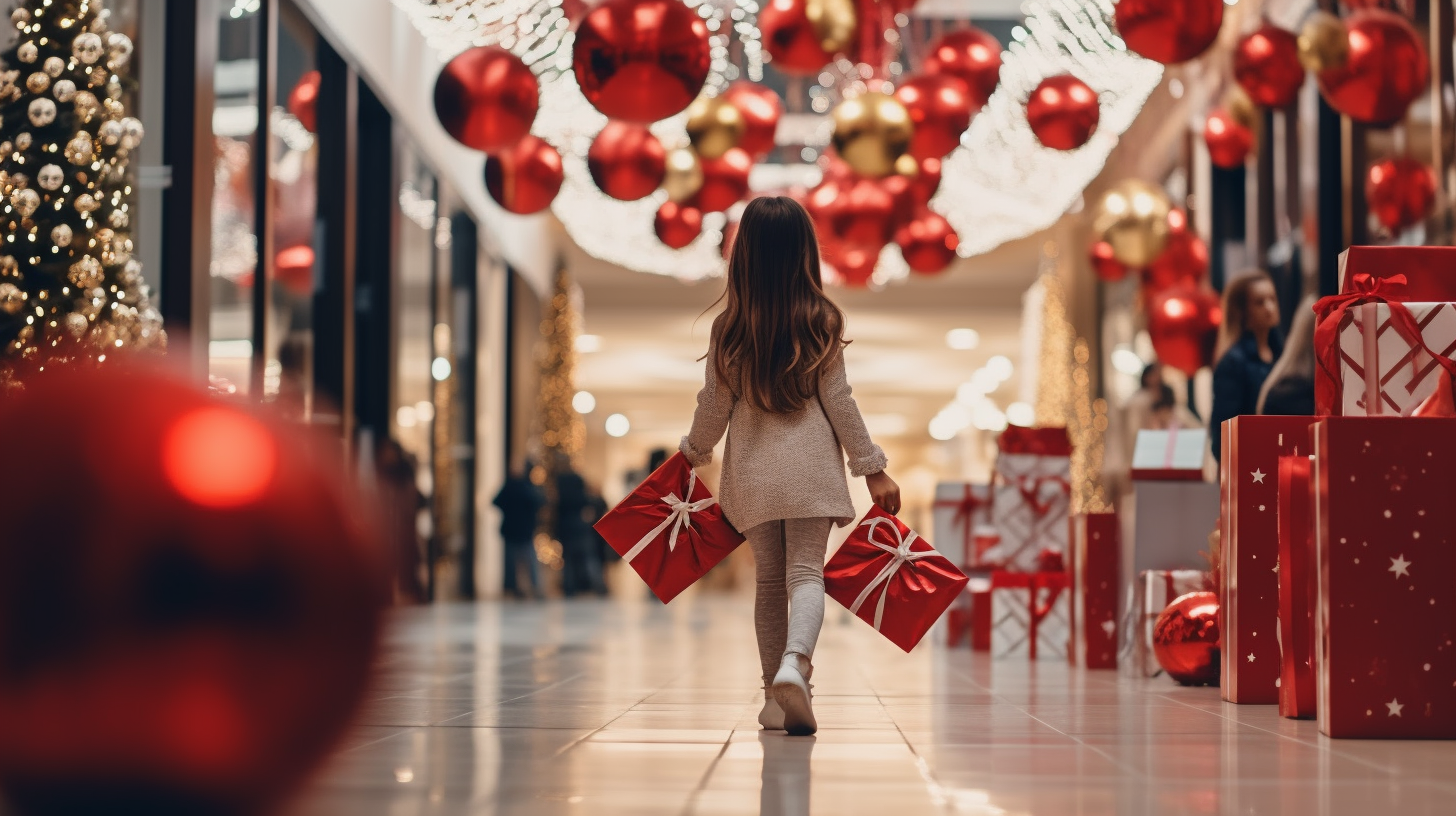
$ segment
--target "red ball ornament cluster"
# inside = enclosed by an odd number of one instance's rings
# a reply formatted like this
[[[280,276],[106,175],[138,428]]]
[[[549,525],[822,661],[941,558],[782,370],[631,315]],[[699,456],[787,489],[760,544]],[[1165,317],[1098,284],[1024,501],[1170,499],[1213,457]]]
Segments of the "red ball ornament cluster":
[[[321,73],[315,69],[305,73],[289,94],[287,109],[311,133],[317,133],[318,121],[318,113],[317,109],[322,82]]]
[[[610,0],[592,9],[578,26],[573,53],[573,68],[579,87],[588,101],[607,117],[646,124],[663,119],[685,110],[699,94],[711,70],[711,48],[706,20],[678,0]]]
[[[1380,162],[1370,167],[1366,181],[1366,198],[1371,213],[1385,229],[1396,233],[1422,221],[1430,212],[1435,202],[1437,187],[1435,174],[1429,166],[1410,158],[1402,157]]]
[[[1234,72],[1235,80],[1256,104],[1272,108],[1284,108],[1293,103],[1305,80],[1305,70],[1299,59],[1298,37],[1290,32],[1267,23],[1240,41],[1235,51]]]
[[[978,28],[968,27],[945,35],[930,46],[924,61],[924,72],[931,74],[942,74],[956,77],[965,82],[969,91],[969,100],[972,111],[978,111],[985,106],[998,85],[1002,60],[1002,45],[994,36]]]
[[[507,149],[528,135],[537,113],[539,104],[539,85],[535,76],[520,59],[502,48],[492,46],[471,49],[452,59],[437,78],[434,90],[434,107],[440,123],[453,138],[470,148],[489,154]]]
[[[1358,11],[1346,20],[1348,51],[1343,64],[1321,71],[1317,77],[1322,94],[1333,108],[1356,121],[1379,126],[1388,126],[1401,120],[1412,102],[1429,88],[1429,58],[1419,35],[1408,20],[1392,12],[1373,9]]]

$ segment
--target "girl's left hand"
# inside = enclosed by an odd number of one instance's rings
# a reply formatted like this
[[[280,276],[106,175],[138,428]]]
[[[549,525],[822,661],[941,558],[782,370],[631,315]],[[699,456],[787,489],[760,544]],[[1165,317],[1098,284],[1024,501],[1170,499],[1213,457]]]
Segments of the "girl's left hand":
[[[900,491],[898,486],[884,471],[866,476],[866,483],[874,503],[887,513],[894,515],[898,513],[901,506]]]

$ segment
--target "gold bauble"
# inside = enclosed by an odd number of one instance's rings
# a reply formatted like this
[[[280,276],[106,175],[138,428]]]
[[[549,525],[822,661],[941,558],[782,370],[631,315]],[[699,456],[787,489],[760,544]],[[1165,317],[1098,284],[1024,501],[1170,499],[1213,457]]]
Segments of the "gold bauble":
[[[11,282],[0,283],[0,311],[13,316],[23,310],[26,304],[26,294]]]
[[[30,150],[33,144],[33,136],[28,133],[21,133],[16,136],[14,145],[17,150],[26,151]]]
[[[805,7],[805,14],[813,29],[817,40],[824,51],[831,55],[847,50],[852,43],[858,28],[858,17],[854,0],[807,0]]]
[[[10,198],[10,202],[15,211],[23,218],[28,218],[36,212],[41,202],[39,194],[28,188],[14,190]]]
[[[1343,21],[1332,13],[1323,10],[1312,13],[1302,27],[1297,39],[1299,60],[1306,69],[1313,72],[1319,72],[1343,66],[1347,62],[1349,46],[1347,29]]]
[[[1223,106],[1234,120],[1244,127],[1252,130],[1257,127],[1259,119],[1259,109],[1242,87],[1236,84],[1229,86],[1223,97]]]
[[[100,205],[92,195],[88,194],[80,194],[75,200],[73,205],[77,211],[83,215],[87,215],[99,209]]]
[[[74,82],[69,79],[61,79],[54,83],[53,88],[53,92],[57,100],[62,103],[72,103],[76,98],[78,90]]]
[[[34,41],[28,41],[18,46],[17,55],[21,62],[29,64],[35,62],[39,57],[39,49]]]
[[[68,161],[77,166],[91,165],[96,159],[95,146],[90,135],[85,132],[79,132],[65,147],[64,154]]]
[[[70,266],[68,278],[73,285],[80,289],[89,289],[100,284],[103,280],[101,264],[97,259],[89,255],[85,255],[79,260]]]
[[[1163,191],[1157,187],[1137,179],[1127,179],[1119,183],[1102,195],[1094,225],[1095,232],[1112,247],[1114,257],[1121,263],[1133,269],[1144,269],[1161,253],[1166,243],[1169,231],[1168,218],[1170,203]]]
[[[0,277],[18,277],[20,273],[18,260],[12,256],[7,255],[5,256],[0,256]]]
[[[860,175],[871,178],[880,178],[896,172],[896,162],[907,153],[913,133],[913,125],[905,107],[891,95],[878,92],[869,92],[857,97],[844,100],[833,111],[834,124],[833,144],[842,159]]]
[[[79,91],[74,98],[76,111],[84,123],[89,123],[100,109],[100,102],[93,92],[87,91]]]
[[[666,159],[666,170],[662,187],[667,193],[670,200],[676,203],[684,203],[693,197],[702,187],[704,180],[703,170],[696,152],[689,148],[681,148],[668,152]]]
[[[44,72],[53,78],[58,78],[64,71],[66,67],[65,61],[59,58],[54,56],[45,60],[43,67]]]
[[[687,109],[686,129],[693,146],[700,158],[711,160],[719,158],[740,143],[746,127],[746,123],[740,111],[723,97],[699,96]]]
[[[29,75],[26,80],[27,89],[33,94],[41,94],[50,88],[51,81],[51,77],[43,72],[36,72]]]
[[[89,320],[81,314],[73,312],[67,315],[65,321],[65,327],[68,334],[73,338],[78,339],[85,335],[90,325]]]

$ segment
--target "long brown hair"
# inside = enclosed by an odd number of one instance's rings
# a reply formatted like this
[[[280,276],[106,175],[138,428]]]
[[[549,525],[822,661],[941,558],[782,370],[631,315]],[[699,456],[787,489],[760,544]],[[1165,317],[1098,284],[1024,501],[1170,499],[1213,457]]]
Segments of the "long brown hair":
[[[773,413],[793,413],[803,408],[817,393],[821,372],[835,353],[848,343],[843,339],[844,315],[823,291],[819,246],[813,224],[806,210],[796,201],[783,196],[757,198],[748,204],[741,218],[729,261],[724,312],[718,323],[714,364],[719,380],[732,386],[739,396],[761,410]]]
[[[1265,271],[1254,269],[1240,274],[1227,284],[1223,293],[1223,319],[1214,358],[1215,364],[1234,345],[1238,343],[1244,333],[1247,323],[1249,290],[1257,282],[1264,281],[1273,285],[1273,280]]]

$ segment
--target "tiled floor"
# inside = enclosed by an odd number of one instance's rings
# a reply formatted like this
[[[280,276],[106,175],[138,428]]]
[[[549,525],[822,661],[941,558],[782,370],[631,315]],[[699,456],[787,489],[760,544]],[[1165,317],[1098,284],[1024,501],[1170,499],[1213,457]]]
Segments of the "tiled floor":
[[[1386,816],[1456,813],[1456,743],[1336,742],[1322,739],[1313,723],[1281,720],[1272,707],[1225,706],[1213,689],[1181,689],[1165,681],[1133,681],[1049,663],[998,662],[924,645],[908,657],[832,605],[816,663],[818,736],[798,739],[758,731],[757,663],[748,602],[729,598],[685,598],[666,608],[645,601],[512,603],[399,611],[372,699],[340,752],[293,810],[293,816],[422,816],[426,814],[580,814],[584,816],[687,814],[975,814],[979,816],[1129,814],[1340,814]]]

